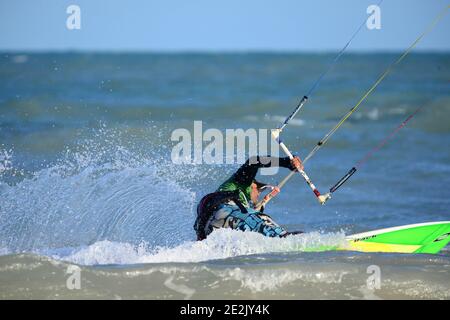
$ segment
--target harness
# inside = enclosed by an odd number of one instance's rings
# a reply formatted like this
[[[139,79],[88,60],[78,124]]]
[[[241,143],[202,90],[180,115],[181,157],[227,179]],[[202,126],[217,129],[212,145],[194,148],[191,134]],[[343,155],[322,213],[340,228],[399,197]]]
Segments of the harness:
[[[206,238],[206,234],[205,229],[206,225],[211,217],[221,204],[225,203],[231,200],[234,201],[243,214],[249,213],[239,200],[239,190],[234,191],[220,191],[208,194],[203,197],[200,201],[197,207],[197,217],[193,227],[196,232],[197,236],[197,240],[202,240]]]

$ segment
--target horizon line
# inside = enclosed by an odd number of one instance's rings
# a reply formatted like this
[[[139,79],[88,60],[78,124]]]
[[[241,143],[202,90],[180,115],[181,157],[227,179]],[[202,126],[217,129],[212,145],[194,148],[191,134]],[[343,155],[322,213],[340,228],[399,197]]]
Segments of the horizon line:
[[[121,49],[117,50],[113,49],[0,49],[0,54],[4,55],[7,54],[165,54],[169,55],[188,54],[196,55],[194,54],[208,54],[212,55],[217,54],[299,54],[313,54],[324,55],[339,52],[339,49],[312,50],[282,49],[221,49],[217,50],[209,49],[179,49],[171,50],[125,49]],[[400,53],[404,51],[400,49],[378,49],[374,50],[356,49],[351,50],[347,50],[347,54],[391,54]],[[418,49],[410,53],[413,54],[450,54],[450,49]]]

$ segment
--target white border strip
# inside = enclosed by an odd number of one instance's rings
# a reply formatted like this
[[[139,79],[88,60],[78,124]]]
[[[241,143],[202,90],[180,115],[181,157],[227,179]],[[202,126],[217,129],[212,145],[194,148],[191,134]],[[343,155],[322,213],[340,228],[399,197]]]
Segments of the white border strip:
[[[368,237],[379,234],[384,233],[392,232],[401,230],[411,228],[426,226],[440,224],[450,224],[450,221],[440,221],[438,222],[432,222],[413,224],[401,226],[382,229],[351,235],[347,236],[346,239],[349,240]]]

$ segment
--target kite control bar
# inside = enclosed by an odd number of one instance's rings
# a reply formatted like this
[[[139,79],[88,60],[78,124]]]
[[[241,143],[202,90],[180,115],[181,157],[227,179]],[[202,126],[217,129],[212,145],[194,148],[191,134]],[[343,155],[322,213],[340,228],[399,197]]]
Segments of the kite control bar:
[[[321,194],[312,182],[304,170],[301,170],[297,168],[297,170],[305,180],[309,187],[310,187],[317,198],[320,204],[324,205],[326,201],[331,198],[331,194],[329,193],[322,195]],[[272,135],[277,142],[289,158],[292,160],[294,157],[287,147],[286,146],[281,140],[279,137],[279,135],[281,131],[280,129],[274,129],[270,131]]]

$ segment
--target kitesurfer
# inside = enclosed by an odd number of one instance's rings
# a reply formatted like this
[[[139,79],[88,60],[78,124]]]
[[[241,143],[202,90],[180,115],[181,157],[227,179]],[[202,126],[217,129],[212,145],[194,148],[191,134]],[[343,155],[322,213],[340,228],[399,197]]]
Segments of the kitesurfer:
[[[291,161],[288,157],[282,158],[266,156],[255,156],[248,159],[230,178],[220,185],[216,192],[208,194],[201,199],[197,208],[197,218],[194,225],[198,240],[204,240],[214,229],[223,228],[230,228],[245,231],[249,231],[258,232],[269,237],[284,237],[291,233],[287,232],[284,228],[275,223],[271,217],[263,213],[263,207],[258,210],[255,209],[259,197],[262,191],[267,188],[278,188],[257,181],[255,178],[259,168],[268,167],[283,167],[292,170],[303,170],[303,165],[299,157],[294,157]]]

